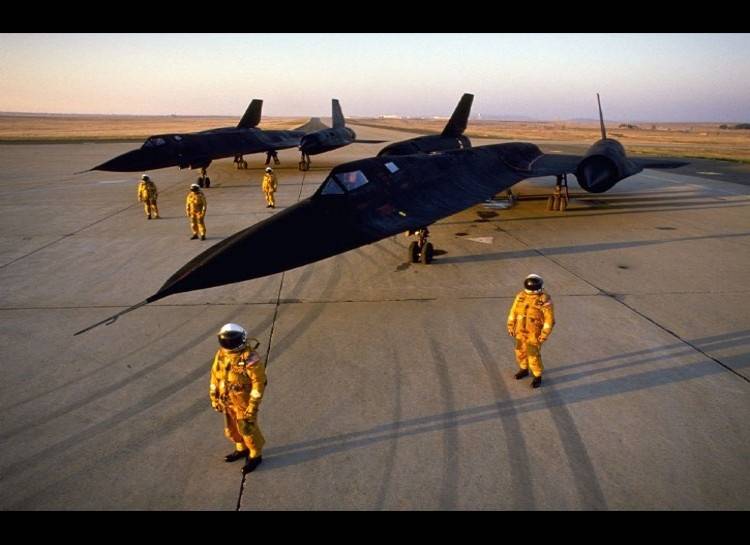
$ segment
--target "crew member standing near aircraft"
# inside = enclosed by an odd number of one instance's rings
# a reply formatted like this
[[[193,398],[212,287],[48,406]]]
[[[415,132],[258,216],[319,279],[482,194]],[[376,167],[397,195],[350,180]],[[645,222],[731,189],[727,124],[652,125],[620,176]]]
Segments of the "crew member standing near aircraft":
[[[530,368],[533,375],[532,388],[541,386],[543,367],[540,350],[542,345],[550,335],[555,323],[553,305],[551,297],[543,291],[543,279],[535,274],[530,274],[524,281],[524,289],[518,293],[510,310],[507,321],[508,334],[516,339],[515,353],[520,370],[515,375],[516,380],[528,376]]]
[[[275,203],[274,194],[277,188],[278,184],[276,176],[271,167],[267,167],[262,181],[262,187],[267,203],[267,207],[275,208]]]
[[[254,348],[248,345],[247,332],[239,324],[229,323],[222,327],[218,335],[220,347],[215,356],[211,371],[209,393],[212,407],[225,415],[225,436],[235,444],[235,450],[225,456],[225,462],[231,462],[247,457],[247,461],[243,469],[244,474],[252,471],[262,462],[262,451],[265,441],[258,424],[258,415],[259,407],[267,383],[264,364],[255,350],[258,345],[256,340]]]
[[[157,202],[158,192],[155,184],[148,175],[144,174],[141,178],[138,188],[138,201],[144,203],[144,207],[148,220],[152,219],[152,214],[155,219],[159,217]]]
[[[192,184],[186,200],[186,214],[190,220],[193,235],[190,239],[196,239],[200,236],[201,240],[205,240],[206,229],[204,221],[207,208],[207,201],[198,184]]]

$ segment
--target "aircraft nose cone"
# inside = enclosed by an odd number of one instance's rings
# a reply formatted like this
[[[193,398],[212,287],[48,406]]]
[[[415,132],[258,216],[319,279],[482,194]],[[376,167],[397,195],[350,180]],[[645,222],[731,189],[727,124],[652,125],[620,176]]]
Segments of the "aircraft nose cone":
[[[140,148],[127,152],[90,169],[95,170],[125,172],[134,172],[158,169],[177,165],[178,163],[168,150],[161,151],[147,150]]]
[[[148,159],[140,149],[136,149],[125,153],[92,168],[93,170],[127,172],[134,171],[147,170],[151,169]]]
[[[259,223],[237,233],[201,253],[170,277],[155,295],[148,299],[154,301],[173,294],[223,285],[266,276],[314,262],[358,246],[362,243],[363,236],[342,211],[328,209],[307,199]]]

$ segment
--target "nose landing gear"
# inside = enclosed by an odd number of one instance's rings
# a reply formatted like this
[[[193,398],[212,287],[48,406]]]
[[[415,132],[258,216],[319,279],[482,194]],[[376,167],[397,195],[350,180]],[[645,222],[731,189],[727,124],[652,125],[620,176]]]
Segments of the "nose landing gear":
[[[247,162],[242,155],[238,155],[234,157],[234,162],[238,170],[242,169],[246,169],[248,168],[248,164]]]
[[[428,264],[432,262],[434,254],[434,249],[433,244],[426,241],[430,233],[426,227],[416,231],[417,240],[411,242],[408,249],[409,259],[410,263],[415,263],[420,262],[424,264]]]

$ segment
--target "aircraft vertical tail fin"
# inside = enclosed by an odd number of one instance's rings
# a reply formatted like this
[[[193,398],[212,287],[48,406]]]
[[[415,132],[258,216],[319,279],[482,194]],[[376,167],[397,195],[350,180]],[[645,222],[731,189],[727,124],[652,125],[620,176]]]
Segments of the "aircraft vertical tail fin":
[[[237,128],[251,128],[256,126],[260,123],[263,100],[258,99],[253,99],[247,109],[237,126]]]
[[[343,113],[338,99],[332,99],[332,124],[333,128],[341,128],[345,126],[345,121]]]
[[[442,133],[442,136],[451,136],[456,137],[462,135],[467,126],[468,120],[470,113],[474,95],[466,93],[461,98],[449,121],[446,125]]]
[[[599,93],[597,93],[597,98],[599,113],[600,125],[602,137],[602,139],[606,139],[607,138],[606,133],[601,105]]]

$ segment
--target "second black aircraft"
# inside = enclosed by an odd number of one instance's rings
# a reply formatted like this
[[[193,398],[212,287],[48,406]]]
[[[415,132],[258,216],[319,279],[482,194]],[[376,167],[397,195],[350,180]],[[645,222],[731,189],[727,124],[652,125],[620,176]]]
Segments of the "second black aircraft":
[[[309,170],[311,163],[310,156],[319,154],[334,150],[355,143],[368,143],[372,144],[385,142],[382,140],[364,140],[356,138],[356,133],[350,128],[346,127],[344,118],[341,107],[337,99],[332,99],[332,128],[327,128],[310,133],[302,137],[299,147],[301,154],[301,160],[299,163],[299,170],[304,171]]]

